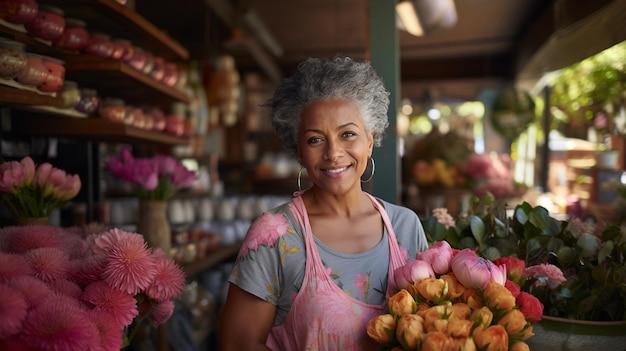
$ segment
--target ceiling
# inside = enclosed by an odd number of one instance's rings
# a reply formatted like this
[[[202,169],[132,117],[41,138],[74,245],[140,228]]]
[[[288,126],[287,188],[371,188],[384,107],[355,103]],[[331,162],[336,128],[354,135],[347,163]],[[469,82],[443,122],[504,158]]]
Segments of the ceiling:
[[[545,71],[564,67],[626,39],[626,0],[455,0],[458,22],[453,28],[441,30],[418,38],[399,30],[401,89],[402,97],[418,99],[426,95],[452,98],[475,99],[483,88],[497,86],[510,81],[521,74],[536,79]],[[210,56],[216,53],[227,53],[235,56],[237,68],[244,72],[252,70],[261,71],[276,80],[291,74],[296,64],[308,57],[330,57],[340,53],[359,59],[366,58],[369,44],[368,15],[370,0],[179,0],[170,5],[154,6],[153,0],[137,0],[137,10],[155,23],[169,29],[170,34],[190,49],[192,56]],[[276,56],[260,44],[263,28],[275,40],[284,52]],[[262,25],[252,29],[249,25],[252,20]]]

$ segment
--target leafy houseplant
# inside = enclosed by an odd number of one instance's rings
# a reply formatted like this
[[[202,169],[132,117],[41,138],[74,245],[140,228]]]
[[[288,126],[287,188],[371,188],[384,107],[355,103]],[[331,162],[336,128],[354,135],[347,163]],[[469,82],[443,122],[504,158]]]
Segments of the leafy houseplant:
[[[545,263],[553,264],[563,272],[566,281],[553,288],[546,286],[537,287],[527,286],[523,287],[539,298],[545,306],[544,313],[549,316],[592,321],[626,321],[626,225],[625,221],[610,223],[588,224],[575,217],[563,221],[552,217],[545,208],[538,206],[534,207],[525,202],[515,206],[512,217],[507,219],[493,204],[493,198],[487,195],[482,198],[474,198],[471,210],[455,219],[455,225],[447,228],[441,223],[450,223],[450,221],[431,217],[422,222],[430,240],[435,241],[447,240],[454,248],[472,248],[480,255],[492,260],[509,256],[520,258],[529,266]],[[445,217],[439,212],[439,217]]]

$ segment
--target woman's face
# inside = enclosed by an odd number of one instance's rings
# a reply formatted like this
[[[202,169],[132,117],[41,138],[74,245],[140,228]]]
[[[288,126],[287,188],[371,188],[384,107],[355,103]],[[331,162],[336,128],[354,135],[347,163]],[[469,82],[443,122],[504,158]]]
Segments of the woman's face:
[[[315,185],[335,195],[343,194],[355,187],[361,190],[360,179],[367,165],[367,159],[371,154],[373,146],[373,135],[367,131],[359,109],[353,101],[334,99],[316,101],[305,108],[302,113],[298,138],[298,151],[302,165],[306,168],[309,176]]]

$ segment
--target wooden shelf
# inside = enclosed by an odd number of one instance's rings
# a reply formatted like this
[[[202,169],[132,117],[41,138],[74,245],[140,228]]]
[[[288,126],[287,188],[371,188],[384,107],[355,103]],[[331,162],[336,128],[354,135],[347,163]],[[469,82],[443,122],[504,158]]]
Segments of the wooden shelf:
[[[70,137],[76,139],[87,139],[91,141],[123,143],[155,143],[167,145],[185,145],[189,142],[187,138],[179,137],[161,132],[145,130],[118,123],[114,123],[98,118],[76,118],[54,114],[47,110],[41,114],[30,111],[17,111],[12,115],[11,126],[13,132],[25,135],[34,136],[61,137]]]
[[[123,99],[126,103],[139,105],[148,102],[169,109],[169,105],[173,102],[180,102],[189,103],[189,97],[181,91],[168,86],[137,70],[123,62],[89,55],[66,55],[60,58],[65,61],[66,73],[66,78],[78,82],[82,85],[96,87],[99,95],[103,97],[118,97]]]
[[[188,277],[197,275],[203,271],[212,267],[226,259],[234,256],[238,253],[241,246],[241,242],[228,246],[224,246],[217,249],[212,253],[208,255],[203,259],[197,261],[183,266],[183,270]]]
[[[66,17],[81,19],[87,23],[87,29],[91,31],[99,31],[110,35],[115,38],[122,38],[130,40],[134,44],[167,60],[186,60],[190,57],[188,50],[179,43],[134,10],[113,0],[47,0],[46,3],[61,8],[64,12]],[[153,6],[159,6],[157,1]]]
[[[39,105],[54,106],[58,107],[63,105],[63,101],[61,98],[52,95],[44,94],[29,90],[21,89],[16,87],[0,84],[0,103],[8,103],[24,105]]]

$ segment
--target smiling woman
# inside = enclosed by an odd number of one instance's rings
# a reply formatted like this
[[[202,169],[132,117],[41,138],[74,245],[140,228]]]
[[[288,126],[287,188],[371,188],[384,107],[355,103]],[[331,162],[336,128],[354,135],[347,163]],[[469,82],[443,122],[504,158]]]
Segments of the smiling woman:
[[[362,183],[373,177],[372,149],[380,144],[388,122],[387,118],[388,96],[380,78],[368,62],[357,62],[345,56],[327,60],[309,59],[300,64],[295,75],[283,82],[267,105],[272,108],[273,124],[288,151],[298,158],[313,184],[310,188],[295,193],[292,200],[263,214],[250,227],[232,271],[227,301],[222,314],[220,341],[222,350],[313,349],[324,350],[335,349],[350,350],[369,349],[373,342],[366,334],[367,321],[382,311],[393,279],[393,272],[426,248],[426,239],[417,215],[409,209],[376,198],[362,190]]]

